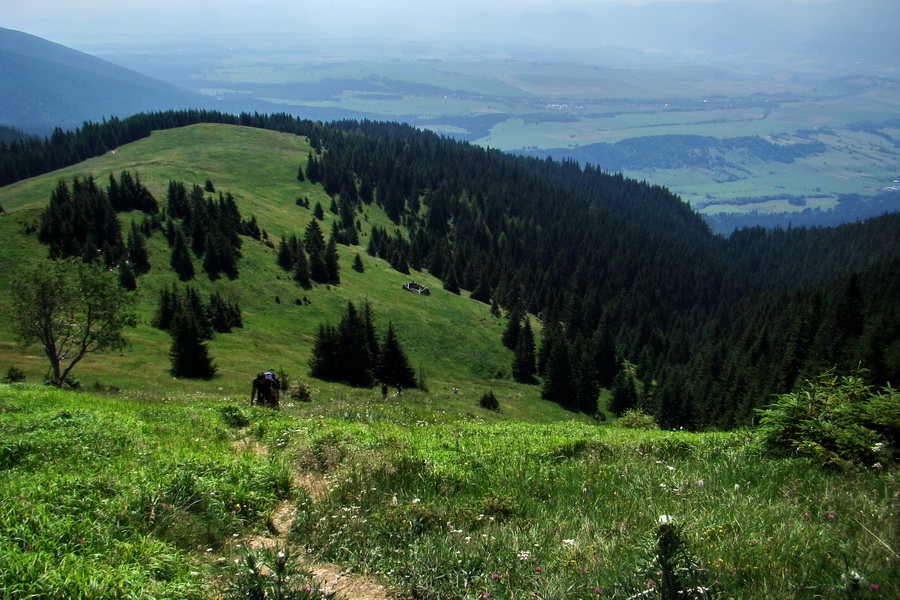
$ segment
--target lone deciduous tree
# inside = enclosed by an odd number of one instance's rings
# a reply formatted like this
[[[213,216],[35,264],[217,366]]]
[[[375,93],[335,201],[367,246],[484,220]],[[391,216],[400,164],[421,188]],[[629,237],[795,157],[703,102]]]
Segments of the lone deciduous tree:
[[[121,331],[126,327],[136,327],[137,317],[132,309],[133,297],[119,285],[117,274],[97,264],[88,264],[75,260],[43,262],[27,270],[14,279],[12,287],[11,328],[18,340],[24,344],[39,343],[49,360],[52,372],[50,383],[57,386],[63,386],[74,366],[87,354],[109,350],[121,350],[126,343]]]

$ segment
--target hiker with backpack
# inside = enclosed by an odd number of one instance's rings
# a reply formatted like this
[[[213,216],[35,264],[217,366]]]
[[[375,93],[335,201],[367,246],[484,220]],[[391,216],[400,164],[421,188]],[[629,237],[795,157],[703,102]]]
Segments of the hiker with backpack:
[[[251,399],[251,405],[267,406],[273,408],[279,408],[280,385],[280,381],[274,377],[274,373],[268,372],[260,372],[252,382]]]

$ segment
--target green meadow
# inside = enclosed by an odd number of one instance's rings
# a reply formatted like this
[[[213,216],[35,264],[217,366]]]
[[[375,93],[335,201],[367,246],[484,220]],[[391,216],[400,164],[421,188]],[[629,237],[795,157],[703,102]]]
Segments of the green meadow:
[[[898,483],[895,472],[871,470],[848,473],[830,472],[798,458],[774,458],[762,452],[751,432],[703,433],[648,431],[562,420],[540,424],[520,422],[504,409],[499,419],[478,408],[457,411],[418,394],[397,399],[327,398],[286,406],[280,413],[248,406],[241,399],[175,394],[163,399],[129,391],[96,395],[18,384],[0,386],[0,589],[4,598],[239,598],[248,555],[262,560],[266,547],[301,561],[292,584],[311,590],[305,598],[323,597],[331,584],[308,574],[322,564],[336,564],[345,576],[376,582],[386,590],[375,596],[346,594],[342,598],[526,598],[569,599],[658,597],[665,566],[697,598],[892,598],[898,595]]]

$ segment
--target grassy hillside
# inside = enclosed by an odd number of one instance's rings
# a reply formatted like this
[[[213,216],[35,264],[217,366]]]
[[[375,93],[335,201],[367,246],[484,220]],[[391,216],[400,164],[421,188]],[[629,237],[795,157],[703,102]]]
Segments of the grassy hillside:
[[[707,433],[630,429],[597,423],[539,399],[539,388],[510,382],[511,353],[499,342],[505,323],[484,304],[443,291],[440,282],[424,272],[406,276],[364,253],[366,226],[359,247],[340,247],[342,284],[302,290],[276,264],[274,247],[244,238],[239,279],[210,281],[202,274],[192,283],[205,295],[214,288],[243,309],[244,328],[215,338],[209,345],[220,371],[212,381],[174,380],[168,372],[169,335],[148,326],[161,288],[174,283],[166,241],[158,234],[149,239],[152,270],[137,281],[141,325],[127,334],[131,346],[121,355],[92,356],[73,371],[89,393],[66,392],[38,385],[47,366],[35,347],[24,352],[14,343],[6,319],[0,327],[0,371],[14,366],[25,371],[28,384],[0,385],[0,596],[7,598],[248,598],[267,581],[268,568],[334,573],[328,583],[301,572],[288,582],[306,600],[326,599],[333,589],[349,600],[531,598],[564,599],[662,597],[670,585],[706,598],[896,597],[898,590],[898,483],[895,466],[834,472],[800,458],[774,458],[764,452],[753,432]],[[254,215],[277,247],[277,236],[302,232],[313,211],[295,204],[298,196],[326,206],[325,232],[332,225],[328,199],[319,187],[295,178],[311,147],[304,138],[235,126],[201,125],[162,132],[77,166],[1,189],[0,303],[8,302],[12,274],[46,255],[33,226],[57,181],[92,174],[101,182],[125,169],[135,172],[160,200],[171,180],[213,185],[234,195],[245,220]],[[313,332],[320,322],[337,323],[348,303],[372,302],[378,329],[392,322],[413,366],[423,374],[429,390],[405,390],[401,398],[380,399],[380,393],[308,379]],[[248,406],[249,381],[258,370],[279,367],[312,386],[312,402],[286,401],[281,412]],[[490,388],[501,403],[499,414],[476,407],[477,399]],[[380,208],[367,206],[361,222],[392,227]],[[432,288],[431,296],[415,296],[400,288],[410,277]],[[355,254],[363,256],[364,273],[349,268]]]
[[[142,325],[127,333],[132,345],[123,354],[89,357],[72,372],[82,383],[133,389],[161,395],[176,392],[238,396],[249,395],[249,382],[260,369],[284,369],[294,381],[305,379],[314,334],[319,322],[337,323],[349,300],[358,305],[368,298],[375,311],[377,328],[383,329],[392,321],[413,367],[423,373],[430,391],[421,401],[471,411],[484,390],[495,389],[503,411],[528,419],[569,418],[555,405],[538,400],[538,387],[512,384],[509,377],[512,354],[499,343],[505,322],[490,315],[487,305],[443,291],[439,282],[425,272],[405,276],[363,252],[368,239],[364,230],[360,247],[340,247],[342,285],[301,289],[276,265],[274,248],[246,238],[238,280],[211,282],[201,273],[192,283],[205,296],[215,287],[231,302],[240,302],[246,327],[231,334],[217,336],[209,346],[220,372],[212,381],[176,381],[168,373],[170,336],[148,325],[163,286],[177,283],[169,268],[169,250],[161,234],[149,239],[152,271],[138,280]],[[305,162],[310,145],[301,137],[248,128],[216,125],[201,125],[157,132],[148,138],[75,166],[0,189],[0,203],[7,211],[0,219],[0,231],[7,242],[0,251],[0,301],[6,302],[11,273],[45,256],[47,251],[24,229],[36,220],[57,182],[91,174],[104,186],[109,175],[124,170],[136,172],[158,200],[164,200],[169,180],[182,180],[188,185],[212,180],[217,190],[234,194],[244,219],[254,216],[276,247],[281,235],[301,235],[313,212],[295,204],[299,196],[308,197],[312,208],[320,201],[327,211],[322,230],[328,232],[331,226],[330,200],[318,186],[296,181],[297,167]],[[0,370],[13,366],[25,370],[29,381],[41,381],[47,363],[35,346],[23,355],[4,322],[0,327]],[[314,399],[375,394],[313,381]],[[433,289],[427,298],[402,291],[402,285],[411,277]],[[374,204],[362,219],[369,224],[392,225]],[[349,267],[358,252],[363,258],[365,273],[358,273]]]
[[[327,584],[307,575],[290,582],[310,589],[298,598],[324,598],[318,590],[354,581],[340,597],[352,600],[522,598],[564,599],[665,597],[658,592],[667,573],[699,598],[896,598],[898,593],[898,481],[892,471],[830,472],[797,458],[771,459],[748,434],[641,431],[573,423],[535,424],[484,421],[394,400],[359,402],[352,409],[299,405],[280,412],[237,406],[231,400],[174,395],[164,403],[132,393],[106,396],[61,392],[40,386],[0,385],[0,594],[5,598],[249,598],[251,578],[246,561],[248,553],[276,565],[278,551],[301,558],[300,569],[332,574]]]

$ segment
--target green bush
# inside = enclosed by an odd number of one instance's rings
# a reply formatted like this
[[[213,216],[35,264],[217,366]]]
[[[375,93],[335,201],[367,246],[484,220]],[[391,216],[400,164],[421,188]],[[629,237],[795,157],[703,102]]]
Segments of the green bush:
[[[3,380],[3,383],[13,383],[24,382],[26,378],[24,371],[14,366],[10,366],[8,370],[6,375]]]
[[[482,395],[479,401],[479,407],[496,412],[499,412],[500,408],[499,406],[499,402],[496,397],[492,391],[488,391]]]
[[[659,428],[652,415],[648,415],[639,409],[629,409],[618,418],[615,422],[617,426],[630,429],[635,429],[654,430]]]
[[[250,424],[250,420],[239,407],[232,405],[226,405],[219,408],[219,413],[224,422],[228,427],[235,428],[240,428],[248,426]]]
[[[879,468],[894,460],[894,452],[900,438],[900,396],[890,387],[879,389],[866,385],[859,376],[839,376],[830,371],[818,377],[808,380],[799,391],[780,395],[772,405],[758,412],[761,416],[758,432],[762,444],[779,453],[795,453],[808,456],[823,464],[845,468],[855,465]]]

